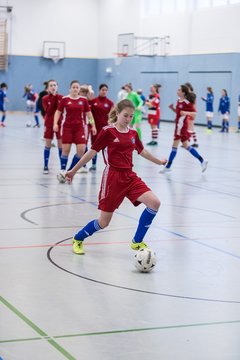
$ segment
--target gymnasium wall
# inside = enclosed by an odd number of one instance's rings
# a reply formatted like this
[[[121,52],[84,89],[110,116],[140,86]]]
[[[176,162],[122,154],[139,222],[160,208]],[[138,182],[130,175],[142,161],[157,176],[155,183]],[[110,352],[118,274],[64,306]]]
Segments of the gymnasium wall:
[[[215,93],[215,111],[220,95],[220,90],[226,87],[231,98],[232,120],[233,125],[237,115],[237,97],[240,92],[240,72],[239,68],[240,60],[240,43],[238,37],[240,30],[240,23],[239,18],[240,8],[239,4],[224,7],[205,9],[191,12],[150,17],[145,16],[142,5],[144,0],[120,0],[116,1],[108,0],[44,0],[38,1],[20,0],[0,0],[2,6],[10,5],[14,7],[9,19],[9,25],[11,29],[9,36],[9,67],[7,71],[0,71],[0,81],[6,81],[9,86],[8,96],[10,100],[8,110],[25,110],[25,104],[22,100],[23,88],[25,84],[32,83],[36,91],[41,91],[43,81],[50,78],[58,79],[60,92],[67,94],[69,83],[72,79],[78,79],[82,82],[91,83],[95,89],[100,82],[107,82],[110,87],[110,95],[112,99],[116,100],[117,93],[123,83],[131,81],[136,89],[141,87],[147,95],[150,83],[157,82],[162,84],[161,98],[162,102],[162,119],[173,119],[172,113],[168,110],[167,105],[176,99],[176,90],[179,84],[188,81],[193,83],[199,98],[206,93],[206,86],[212,86]],[[170,56],[149,58],[137,57],[125,59],[121,65],[116,66],[112,54],[117,51],[117,34],[130,32],[143,36],[156,36],[171,35]],[[50,60],[42,59],[42,47],[45,40],[52,41],[66,41],[66,58],[55,65]],[[204,122],[204,103],[198,99],[198,122]],[[110,75],[106,73],[106,67],[111,67],[113,71]]]
[[[197,123],[205,123],[205,103],[201,100],[201,96],[206,96],[206,86],[212,86],[215,96],[214,109],[215,111],[214,124],[220,124],[220,120],[217,114],[218,106],[221,93],[221,89],[226,88],[231,99],[231,125],[236,125],[238,93],[240,95],[240,54],[214,54],[210,55],[192,55],[180,56],[158,57],[134,57],[124,58],[120,65],[116,65],[113,59],[102,59],[98,61],[98,83],[103,82],[107,82],[110,88],[110,95],[115,101],[117,98],[117,94],[122,85],[130,81],[132,82],[134,89],[142,88],[147,96],[151,83],[159,83],[162,85],[161,92],[161,118],[167,120],[174,120],[174,115],[168,107],[169,103],[175,103],[177,98],[176,94],[178,86],[188,81],[192,83],[198,97],[197,103],[198,113],[196,120]],[[112,68],[112,73],[105,72],[107,68]]]

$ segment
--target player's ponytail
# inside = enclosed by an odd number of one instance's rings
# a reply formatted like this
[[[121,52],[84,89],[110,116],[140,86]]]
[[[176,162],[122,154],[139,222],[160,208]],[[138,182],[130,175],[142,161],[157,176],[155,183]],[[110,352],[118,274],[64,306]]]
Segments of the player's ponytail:
[[[156,90],[157,93],[159,93],[159,89],[161,88],[161,84],[156,84],[158,83],[154,84],[153,85],[153,86]]]
[[[117,103],[114,107],[110,112],[109,114],[109,118],[108,122],[111,124],[116,122],[117,120],[117,115],[121,112],[126,108],[130,108],[134,110],[135,110],[135,108],[133,104],[130,100],[126,99],[124,99]]]

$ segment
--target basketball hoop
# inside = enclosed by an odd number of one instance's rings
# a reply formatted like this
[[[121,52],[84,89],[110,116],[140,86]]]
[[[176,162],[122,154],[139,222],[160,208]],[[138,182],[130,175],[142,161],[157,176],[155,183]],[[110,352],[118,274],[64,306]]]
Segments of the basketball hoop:
[[[56,56],[51,58],[55,65],[56,64],[59,62],[60,59],[61,58]]]
[[[115,56],[114,61],[116,66],[118,66],[122,63],[123,59],[124,58],[128,56],[128,53],[114,53]]]

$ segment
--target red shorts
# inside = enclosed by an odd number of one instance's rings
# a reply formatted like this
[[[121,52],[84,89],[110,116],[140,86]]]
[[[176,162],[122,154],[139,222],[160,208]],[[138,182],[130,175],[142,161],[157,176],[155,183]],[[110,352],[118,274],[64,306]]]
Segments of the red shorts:
[[[61,139],[60,129],[59,131],[55,133],[53,130],[53,127],[45,126],[44,129],[44,139],[52,139],[54,138],[54,134],[56,134],[56,137],[58,140]]]
[[[191,135],[188,131],[187,121],[180,130],[177,123],[177,126],[176,124],[174,135],[174,140],[181,140],[181,142],[184,142],[189,140],[191,136]]]
[[[158,126],[160,120],[160,116],[148,115],[148,122],[151,126],[152,125]]]
[[[75,125],[67,127],[63,125],[61,129],[62,143],[65,144],[73,144],[73,143],[77,145],[80,144],[86,144],[86,137],[84,127],[77,124],[75,124]]]
[[[101,186],[99,194],[99,203],[98,208],[103,211],[110,212],[114,212],[120,205],[126,196],[135,206],[137,206],[141,203],[136,200],[147,191],[151,191],[149,187],[131,170],[121,171],[116,170],[107,166],[104,171],[102,179]]]

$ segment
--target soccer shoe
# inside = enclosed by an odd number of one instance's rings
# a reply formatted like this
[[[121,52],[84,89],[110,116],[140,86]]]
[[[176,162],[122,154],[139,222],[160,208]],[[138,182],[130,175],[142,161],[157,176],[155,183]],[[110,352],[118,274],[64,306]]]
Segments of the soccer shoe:
[[[151,141],[145,145],[153,146],[158,144],[158,142],[153,140]]]
[[[171,172],[171,168],[167,168],[166,166],[163,166],[161,170],[158,172],[162,174],[165,173],[170,173]]]
[[[203,160],[202,164],[201,162],[202,172],[205,172],[207,168],[208,164],[208,160]]]
[[[90,172],[95,172],[96,170],[96,165],[92,165],[89,169]]]
[[[73,252],[76,254],[81,255],[85,254],[83,247],[83,241],[81,241],[75,240],[73,237]]]
[[[61,170],[57,175],[57,180],[58,178],[59,183],[66,183],[67,180],[65,176],[66,172],[65,170]]]
[[[240,133],[240,129],[239,128],[236,132],[236,133]]]
[[[136,243],[133,241],[131,245],[131,249],[136,250],[136,251],[141,249],[144,248],[148,248],[147,244],[142,241],[143,242],[137,243]]]
[[[43,174],[48,174],[49,172],[49,170],[47,166],[44,166],[43,170]]]
[[[212,129],[208,129],[206,130],[208,134],[211,134],[212,133]]]
[[[199,147],[199,144],[195,143],[194,142],[191,146],[196,148]]]
[[[81,167],[77,172],[78,174],[81,173],[88,173],[88,171],[87,167],[83,167],[85,166]]]
[[[1,122],[1,126],[4,127],[5,127],[7,126],[3,123],[5,122]]]

